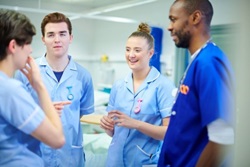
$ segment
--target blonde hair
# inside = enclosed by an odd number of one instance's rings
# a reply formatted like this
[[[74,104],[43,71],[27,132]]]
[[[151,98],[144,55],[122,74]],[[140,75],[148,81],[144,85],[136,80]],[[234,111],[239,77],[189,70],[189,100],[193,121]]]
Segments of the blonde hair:
[[[137,31],[133,32],[129,37],[129,38],[132,37],[141,37],[146,39],[149,46],[149,49],[153,49],[154,47],[154,39],[152,35],[149,33],[151,33],[151,29],[149,25],[146,23],[140,23],[137,29]]]

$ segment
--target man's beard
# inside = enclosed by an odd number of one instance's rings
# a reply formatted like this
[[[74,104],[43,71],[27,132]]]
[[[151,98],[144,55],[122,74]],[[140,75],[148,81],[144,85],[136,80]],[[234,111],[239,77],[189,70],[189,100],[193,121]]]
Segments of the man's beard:
[[[175,35],[177,36],[178,40],[175,44],[177,47],[182,48],[188,48],[189,46],[191,36],[189,31],[185,32],[184,32],[180,30],[181,31],[176,32]]]

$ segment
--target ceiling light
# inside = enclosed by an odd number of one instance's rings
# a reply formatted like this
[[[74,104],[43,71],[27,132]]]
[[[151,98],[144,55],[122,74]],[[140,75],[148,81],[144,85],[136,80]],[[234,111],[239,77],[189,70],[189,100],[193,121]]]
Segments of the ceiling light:
[[[83,14],[90,15],[96,15],[108,12],[124,9],[137,6],[149,3],[156,1],[158,0],[143,0],[145,1],[139,0],[135,0],[133,1],[125,2],[121,3],[108,6],[99,8],[97,8],[88,12],[86,12]]]

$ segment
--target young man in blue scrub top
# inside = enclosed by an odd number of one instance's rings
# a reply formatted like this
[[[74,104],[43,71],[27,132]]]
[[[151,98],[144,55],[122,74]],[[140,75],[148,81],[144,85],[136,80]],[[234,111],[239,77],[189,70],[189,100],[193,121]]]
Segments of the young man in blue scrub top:
[[[75,62],[68,54],[69,45],[73,39],[71,22],[64,14],[55,12],[56,13],[51,13],[45,16],[41,24],[42,40],[47,49],[46,54],[37,60],[40,68],[42,77],[49,92],[53,102],[70,101],[72,104],[65,105],[60,115],[63,124],[63,128],[66,139],[65,145],[60,149],[56,150],[44,144],[41,145],[42,156],[46,167],[83,167],[85,160],[83,146],[83,134],[80,122],[80,119],[83,115],[92,113],[94,110],[94,93],[91,75],[87,70]],[[28,88],[32,93],[35,98],[37,97],[35,93],[31,88],[27,79],[19,75],[18,77]]]
[[[154,52],[154,39],[150,33],[150,28],[146,23],[142,23],[138,26],[138,30],[132,33],[127,40],[125,56],[128,65],[132,71],[125,79],[119,80],[112,87],[107,110],[109,114],[101,119],[101,127],[105,129],[107,133],[112,137],[112,141],[109,147],[106,165],[108,167],[141,167],[149,165],[157,165],[159,154],[163,139],[167,129],[171,108],[174,98],[172,94],[175,88],[172,82],[167,78],[160,74],[156,68],[150,66],[149,62]]]
[[[200,167],[210,167],[223,166],[225,158],[233,152],[230,150],[234,142],[234,112],[235,108],[234,91],[234,75],[229,60],[220,48],[211,41],[210,30],[210,25],[213,14],[213,8],[211,4],[208,0],[176,0],[171,7],[169,13],[170,24],[168,28],[177,47],[187,48],[191,55],[191,61],[188,66],[181,81],[176,99],[172,109],[172,113],[168,130],[164,139],[164,143],[162,148],[158,166],[163,167],[169,166],[174,167],[191,167],[195,166]]]
[[[55,109],[40,75],[39,69],[32,57],[30,55],[32,51],[31,44],[32,39],[35,34],[35,28],[27,17],[24,15],[15,11],[0,9],[0,92],[0,156],[0,167],[14,167],[18,166],[33,167],[45,167],[42,158],[38,155],[39,151],[39,141],[43,142],[51,147],[56,148],[62,147],[65,141],[61,122]],[[37,94],[40,107],[26,90],[24,85],[19,81],[13,79],[14,72],[19,69],[20,69],[29,80],[34,90]]]

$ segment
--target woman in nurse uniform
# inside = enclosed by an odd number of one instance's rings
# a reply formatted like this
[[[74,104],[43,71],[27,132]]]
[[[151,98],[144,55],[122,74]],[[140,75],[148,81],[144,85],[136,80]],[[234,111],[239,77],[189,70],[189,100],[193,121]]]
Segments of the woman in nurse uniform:
[[[109,114],[101,119],[101,127],[106,131],[108,135],[112,136],[112,141],[109,147],[106,165],[108,167],[138,167],[140,166],[157,164],[160,149],[169,121],[170,112],[173,100],[172,92],[175,88],[172,82],[161,74],[157,69],[149,65],[149,61],[154,53],[154,39],[150,33],[150,29],[149,25],[145,23],[141,23],[138,27],[138,30],[132,33],[127,40],[125,56],[127,63],[132,72],[127,75],[124,79],[116,81],[112,87],[107,110]]]

